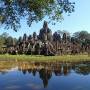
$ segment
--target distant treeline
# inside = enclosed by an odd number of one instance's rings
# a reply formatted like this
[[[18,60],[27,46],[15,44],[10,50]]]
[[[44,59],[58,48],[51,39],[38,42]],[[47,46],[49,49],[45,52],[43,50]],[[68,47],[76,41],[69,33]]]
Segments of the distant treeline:
[[[79,31],[72,34],[74,35],[70,35],[70,33],[66,31],[61,31],[59,30],[55,32],[52,35],[52,31],[48,28],[48,25],[46,21],[45,20],[43,26],[42,30],[41,28],[38,36],[35,31],[34,33],[33,31],[33,35],[26,36],[28,35],[26,34],[24,34],[23,37],[20,37],[17,39],[10,36],[6,33],[4,33],[1,35],[0,36],[0,53],[2,54],[6,53],[13,54],[27,54],[44,55],[54,55],[59,54],[57,55],[69,54],[73,54],[86,53],[90,54],[90,33],[89,33],[86,31]]]

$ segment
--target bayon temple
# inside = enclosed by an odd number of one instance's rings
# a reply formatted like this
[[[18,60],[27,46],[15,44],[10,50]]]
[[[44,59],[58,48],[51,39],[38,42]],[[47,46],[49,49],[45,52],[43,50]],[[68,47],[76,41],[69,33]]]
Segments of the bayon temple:
[[[72,39],[69,37],[68,37],[66,33],[63,33],[62,37],[59,33],[55,32],[52,35],[52,32],[50,28],[48,27],[48,23],[45,21],[44,21],[42,29],[40,29],[39,34],[38,36],[35,31],[33,34],[34,35],[29,35],[28,37],[25,33],[23,36],[24,37],[19,37],[18,41],[9,47],[8,47],[5,49],[4,49],[6,53],[13,54],[20,54],[35,55],[48,55],[52,56],[57,55],[75,54],[86,52],[90,52],[88,50],[90,49],[90,45],[88,46],[83,46],[80,44],[76,42]]]

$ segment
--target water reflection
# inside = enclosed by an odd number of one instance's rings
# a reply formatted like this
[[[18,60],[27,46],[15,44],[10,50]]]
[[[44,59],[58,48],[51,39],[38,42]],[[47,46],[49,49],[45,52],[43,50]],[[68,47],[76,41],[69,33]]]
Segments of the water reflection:
[[[71,63],[67,63],[63,62],[65,63],[57,62],[19,62],[17,63],[18,69],[20,72],[21,70],[23,74],[26,74],[28,71],[28,73],[32,73],[34,77],[36,74],[36,72],[39,72],[40,77],[44,77],[44,75],[48,77],[49,77],[53,74],[51,73],[55,73],[56,76],[64,75],[68,75],[71,71],[72,70],[79,74],[81,74],[86,75],[90,73],[90,62],[83,62]]]
[[[73,63],[57,62],[37,62],[21,61],[0,61],[0,74],[2,75],[6,75],[4,74],[8,73],[12,71],[16,71],[15,70],[20,72],[24,75],[29,74],[33,74],[31,75],[36,76],[38,72],[39,78],[43,81],[43,85],[45,89],[48,85],[50,79],[52,78],[53,74],[56,76],[67,76],[71,73],[74,72],[80,75],[89,75],[90,73],[90,62],[79,62]]]

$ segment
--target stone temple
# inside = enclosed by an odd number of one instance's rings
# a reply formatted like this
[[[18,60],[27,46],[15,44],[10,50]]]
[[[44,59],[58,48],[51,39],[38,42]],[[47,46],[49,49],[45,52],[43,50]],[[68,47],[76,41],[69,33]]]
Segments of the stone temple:
[[[83,51],[83,50],[86,51],[90,50],[90,47],[86,46],[88,47],[82,48],[82,46],[73,40],[71,40],[71,38],[66,35],[68,34],[64,33],[63,32],[62,38],[60,34],[61,33],[55,32],[52,34],[52,32],[50,28],[49,29],[47,21],[44,21],[43,26],[40,30],[39,35],[37,35],[35,31],[33,34],[34,35],[29,35],[28,37],[25,33],[23,36],[24,37],[20,37],[15,45],[15,42],[14,44],[9,46],[10,47],[5,46],[7,47],[3,48],[3,53],[16,54],[24,54],[33,55],[31,54],[38,55],[58,55],[73,54],[77,54]]]

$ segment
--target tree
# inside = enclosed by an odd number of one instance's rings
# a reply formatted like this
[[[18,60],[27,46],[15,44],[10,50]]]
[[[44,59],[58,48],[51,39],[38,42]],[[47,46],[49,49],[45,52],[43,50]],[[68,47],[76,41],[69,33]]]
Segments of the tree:
[[[59,30],[58,29],[57,33],[60,34],[60,35],[63,39],[63,35],[66,34],[67,38],[67,41],[71,42],[69,41],[71,41],[71,37],[69,32],[66,30],[61,30],[63,31]]]
[[[9,34],[5,32],[1,35],[3,38],[8,38]]]
[[[2,51],[2,47],[4,46],[5,42],[5,40],[2,36],[1,34],[0,37],[0,54]]]
[[[78,39],[83,40],[87,38],[88,38],[88,34],[90,34],[86,31],[80,31],[76,32],[72,35],[76,38],[80,38]]]
[[[19,46],[22,42],[22,37],[20,36],[17,41],[17,43]]]
[[[73,33],[73,37],[78,38],[79,36],[80,31]]]
[[[70,36],[70,33],[66,30],[61,30],[63,31],[59,30],[56,32],[61,35],[62,37],[65,32],[67,36]]]
[[[21,18],[26,16],[27,18],[28,16],[27,20],[27,24],[30,26],[31,25],[33,21],[39,21],[43,19],[46,15],[52,20],[61,20],[62,13],[64,12],[68,13],[72,13],[74,10],[74,6],[73,4],[75,3],[73,3],[68,0],[0,0],[0,22],[1,24],[5,24],[7,26],[7,30],[9,28],[11,28],[16,31],[17,31],[18,28],[20,28],[20,20]]]
[[[86,31],[77,31],[79,32],[75,32],[73,35],[73,36],[77,41],[81,43],[88,42],[90,39],[90,34]]]
[[[9,34],[5,32],[1,35],[0,36],[0,52],[2,53],[6,52],[6,51],[8,48],[9,47],[16,45],[17,39],[10,36],[9,35]]]
[[[89,48],[90,44],[90,34],[86,31],[78,31],[80,32],[76,32],[72,35],[75,36],[73,38],[74,40],[72,41],[74,41],[81,45],[81,50],[82,52],[89,51],[87,49]]]
[[[17,39],[15,38],[13,38],[13,45],[16,45],[17,43]]]
[[[9,34],[5,32],[4,33],[3,32],[1,36],[0,34],[0,51],[2,47],[3,46],[6,44],[6,41],[9,36]]]
[[[13,46],[13,39],[10,35],[6,40],[6,43],[4,43],[8,46],[7,47]]]
[[[87,37],[85,41],[87,43],[90,45],[90,32],[87,36]]]

